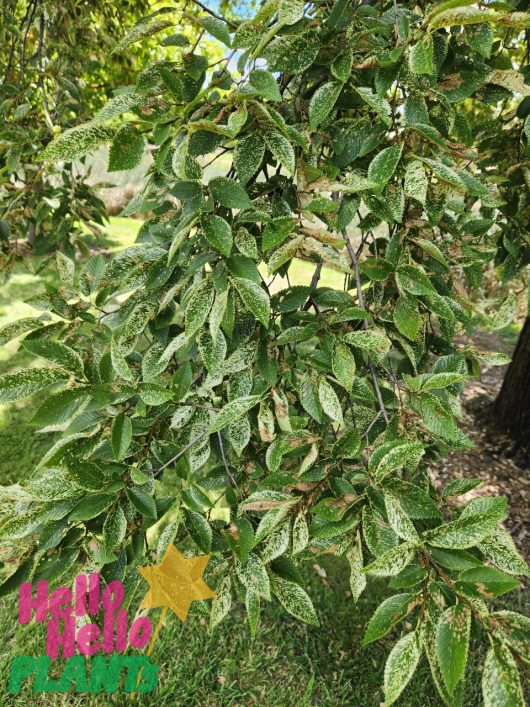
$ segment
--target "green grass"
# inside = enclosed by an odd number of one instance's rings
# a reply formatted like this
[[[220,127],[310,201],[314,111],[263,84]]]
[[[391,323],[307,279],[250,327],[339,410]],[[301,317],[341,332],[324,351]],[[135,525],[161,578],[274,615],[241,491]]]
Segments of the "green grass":
[[[161,664],[160,685],[156,693],[134,700],[141,705],[181,705],[221,707],[251,705],[278,707],[319,705],[328,707],[377,707],[383,702],[382,685],[385,659],[399,632],[395,632],[382,641],[363,649],[362,638],[367,619],[387,593],[382,583],[371,584],[356,607],[349,596],[348,571],[343,559],[329,557],[319,562],[327,572],[327,586],[310,565],[303,568],[308,580],[308,587],[321,621],[321,627],[308,627],[293,619],[276,603],[265,603],[257,635],[251,640],[240,603],[234,604],[228,618],[211,633],[196,609],[182,626],[173,614],[169,616],[156,644],[152,660]],[[43,655],[45,650],[44,626],[34,624],[18,628],[16,621],[16,598],[10,597],[0,602],[0,640],[3,646],[3,658],[0,662],[0,705],[7,705],[91,705],[130,705],[130,698],[123,694],[94,698],[39,694],[36,698],[27,687],[17,697],[6,695],[6,683],[12,658],[16,655]],[[5,484],[21,481],[30,474],[35,464],[52,443],[53,435],[37,435],[28,421],[40,399],[36,396],[17,404],[0,406],[0,483]],[[19,269],[0,289],[0,325],[35,312],[22,301],[55,279],[51,272],[35,274]],[[398,703],[402,707],[427,707],[441,705],[429,675],[429,670],[424,658],[418,672]],[[130,219],[113,218],[102,246],[109,252],[133,243],[139,223]],[[0,373],[33,364],[32,358],[20,349],[17,341],[0,349]],[[470,660],[467,705],[480,705],[480,675],[476,670],[483,648],[474,643]],[[289,272],[291,284],[308,284],[314,268],[310,263],[295,260]],[[337,287],[342,281],[342,275],[325,269],[320,284]],[[503,604],[521,611],[524,595],[519,592]],[[276,280],[274,289],[283,284]],[[159,619],[155,610],[152,619]]]
[[[328,587],[310,566],[305,567],[309,591],[317,608],[321,623],[320,627],[308,627],[289,616],[275,603],[265,603],[257,635],[251,640],[240,605],[233,605],[228,618],[211,633],[196,611],[182,624],[170,612],[161,630],[151,660],[160,665],[159,686],[155,694],[135,699],[139,705],[246,706],[282,707],[318,705],[324,707],[378,707],[384,700],[381,688],[386,657],[399,634],[399,629],[378,642],[364,648],[361,644],[366,621],[386,593],[383,583],[375,582],[355,607],[349,595],[347,567],[342,559],[328,558],[319,562],[327,573]],[[4,686],[8,678],[10,661],[16,655],[44,655],[45,638],[44,627],[33,623],[18,629],[15,623],[14,604],[12,599],[0,615],[0,631],[7,656],[0,665],[0,694],[5,695]],[[442,705],[431,681],[427,662],[424,657],[416,674],[398,702],[398,707],[438,707]],[[466,690],[466,705],[481,705],[479,666],[484,657],[485,641],[474,637],[471,644]],[[57,695],[39,695],[38,702],[43,705],[130,705],[130,700],[123,692],[111,697],[65,699]],[[5,698],[4,705],[30,705],[33,693],[27,687],[16,697]],[[522,611],[522,595],[511,600],[510,608]],[[151,617],[154,622],[159,619],[156,609]],[[58,676],[63,671],[60,661]]]

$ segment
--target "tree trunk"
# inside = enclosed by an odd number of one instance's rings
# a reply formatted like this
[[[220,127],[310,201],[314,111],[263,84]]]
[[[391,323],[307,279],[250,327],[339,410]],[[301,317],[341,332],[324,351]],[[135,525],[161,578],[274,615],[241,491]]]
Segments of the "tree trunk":
[[[518,340],[511,363],[508,369],[498,396],[494,404],[494,413],[498,424],[507,430],[511,436],[526,447],[530,448],[530,318],[527,318]]]

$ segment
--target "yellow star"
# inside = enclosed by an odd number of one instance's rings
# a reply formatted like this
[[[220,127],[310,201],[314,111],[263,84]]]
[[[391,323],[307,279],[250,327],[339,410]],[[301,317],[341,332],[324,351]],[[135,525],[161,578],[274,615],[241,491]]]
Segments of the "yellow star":
[[[209,559],[209,555],[198,556],[187,559],[171,544],[166,552],[161,564],[139,568],[139,571],[150,585],[148,592],[142,603],[141,608],[169,607],[178,616],[181,621],[185,620],[192,601],[214,598],[216,594],[204,583],[203,574]]]

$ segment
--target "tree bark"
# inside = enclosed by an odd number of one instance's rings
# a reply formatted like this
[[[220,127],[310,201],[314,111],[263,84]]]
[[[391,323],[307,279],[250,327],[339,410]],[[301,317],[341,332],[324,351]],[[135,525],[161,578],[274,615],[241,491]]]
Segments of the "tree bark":
[[[530,448],[530,318],[527,318],[518,340],[511,363],[508,369],[498,396],[494,404],[494,413],[497,423],[507,430],[512,437],[525,446]]]

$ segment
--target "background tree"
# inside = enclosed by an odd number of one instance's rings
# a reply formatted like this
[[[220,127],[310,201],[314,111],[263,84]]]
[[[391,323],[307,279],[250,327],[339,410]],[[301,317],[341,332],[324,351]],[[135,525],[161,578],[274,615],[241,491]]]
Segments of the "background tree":
[[[226,58],[212,62],[200,49],[154,62],[83,125],[62,133],[45,149],[44,160],[73,160],[108,141],[114,166],[133,168],[143,156],[147,136],[156,147],[147,183],[130,207],[154,213],[140,230],[137,243],[106,264],[100,255],[78,263],[59,252],[56,259],[63,285],[31,300],[50,314],[51,323],[35,316],[9,325],[0,332],[2,342],[24,334],[23,347],[53,364],[0,377],[0,401],[13,401],[53,385],[34,422],[62,434],[27,484],[3,490],[8,512],[0,530],[5,556],[19,567],[1,586],[4,594],[26,579],[56,579],[88,566],[126,581],[131,592],[138,581],[137,564],[162,556],[173,541],[185,552],[212,552],[209,582],[216,586],[211,625],[227,617],[234,596],[245,602],[251,631],[255,631],[262,603],[274,597],[295,617],[317,625],[318,617],[296,565],[324,554],[346,555],[351,566],[351,594],[356,601],[371,577],[388,577],[392,594],[368,621],[365,644],[379,639],[406,619],[404,632],[391,651],[385,669],[385,702],[397,701],[425,653],[442,700],[461,705],[471,628],[490,642],[482,674],[485,705],[525,705],[518,669],[528,662],[529,619],[514,612],[496,611],[490,600],[516,588],[529,570],[501,522],[508,516],[505,497],[480,497],[457,506],[453,500],[476,486],[473,479],[458,479],[440,490],[434,487],[427,468],[450,448],[465,449],[471,443],[457,426],[463,382],[477,372],[479,360],[504,364],[507,357],[459,343],[457,333],[472,328],[477,308],[472,298],[478,276],[498,254],[499,231],[512,232],[513,214],[506,206],[516,191],[486,149],[487,141],[506,137],[505,149],[519,149],[526,122],[516,113],[483,125],[468,108],[488,96],[517,97],[529,93],[523,74],[506,63],[530,20],[525,12],[447,2],[421,12],[402,3],[370,7],[339,0],[332,5],[270,0],[247,22],[225,21],[211,10],[187,18],[228,46]],[[167,12],[141,21],[120,44],[121,51],[147,35],[178,43]],[[298,255],[315,260],[315,274],[309,287],[290,287],[289,267]],[[233,159],[225,174],[209,178],[204,167],[228,153]],[[512,239],[501,237],[508,253],[524,253],[525,235],[514,230]],[[337,271],[337,288],[318,287],[323,265]],[[273,294],[269,278],[285,277],[285,286]],[[507,319],[513,297],[493,317]],[[524,258],[516,255],[512,268],[516,275]]]
[[[503,221],[499,235],[497,261],[502,269],[504,282],[508,282],[530,264],[530,173],[529,168],[530,146],[530,97],[526,96],[517,106],[516,115],[519,120],[513,121],[511,131],[504,131],[495,137],[491,135],[489,147],[502,166],[507,179],[506,201],[503,207]],[[496,422],[526,448],[530,449],[530,410],[528,397],[530,376],[530,321],[527,317],[520,335],[500,392],[493,409]],[[505,302],[501,315],[507,312],[508,316],[514,311],[516,300],[513,293]],[[524,277],[518,288],[511,288],[519,291],[528,303],[528,282]],[[528,60],[528,33],[524,58]],[[528,78],[529,74],[527,66],[524,75]]]
[[[88,171],[80,160],[44,165],[40,157],[43,148],[60,132],[82,122],[102,106],[114,89],[131,83],[139,70],[150,58],[171,53],[175,46],[170,42],[163,47],[155,41],[136,44],[129,53],[112,53],[132,18],[144,15],[149,11],[149,0],[110,3],[45,0],[6,0],[1,9],[0,46],[0,100],[5,121],[0,132],[0,267],[5,269],[20,256],[51,251],[59,245],[72,257],[77,244],[87,254],[82,237],[88,231],[100,236],[105,217],[105,208],[96,190],[87,183]],[[200,28],[188,23],[176,44],[190,49],[199,35]],[[209,47],[215,59],[216,47]],[[197,10],[190,4],[189,15]]]

